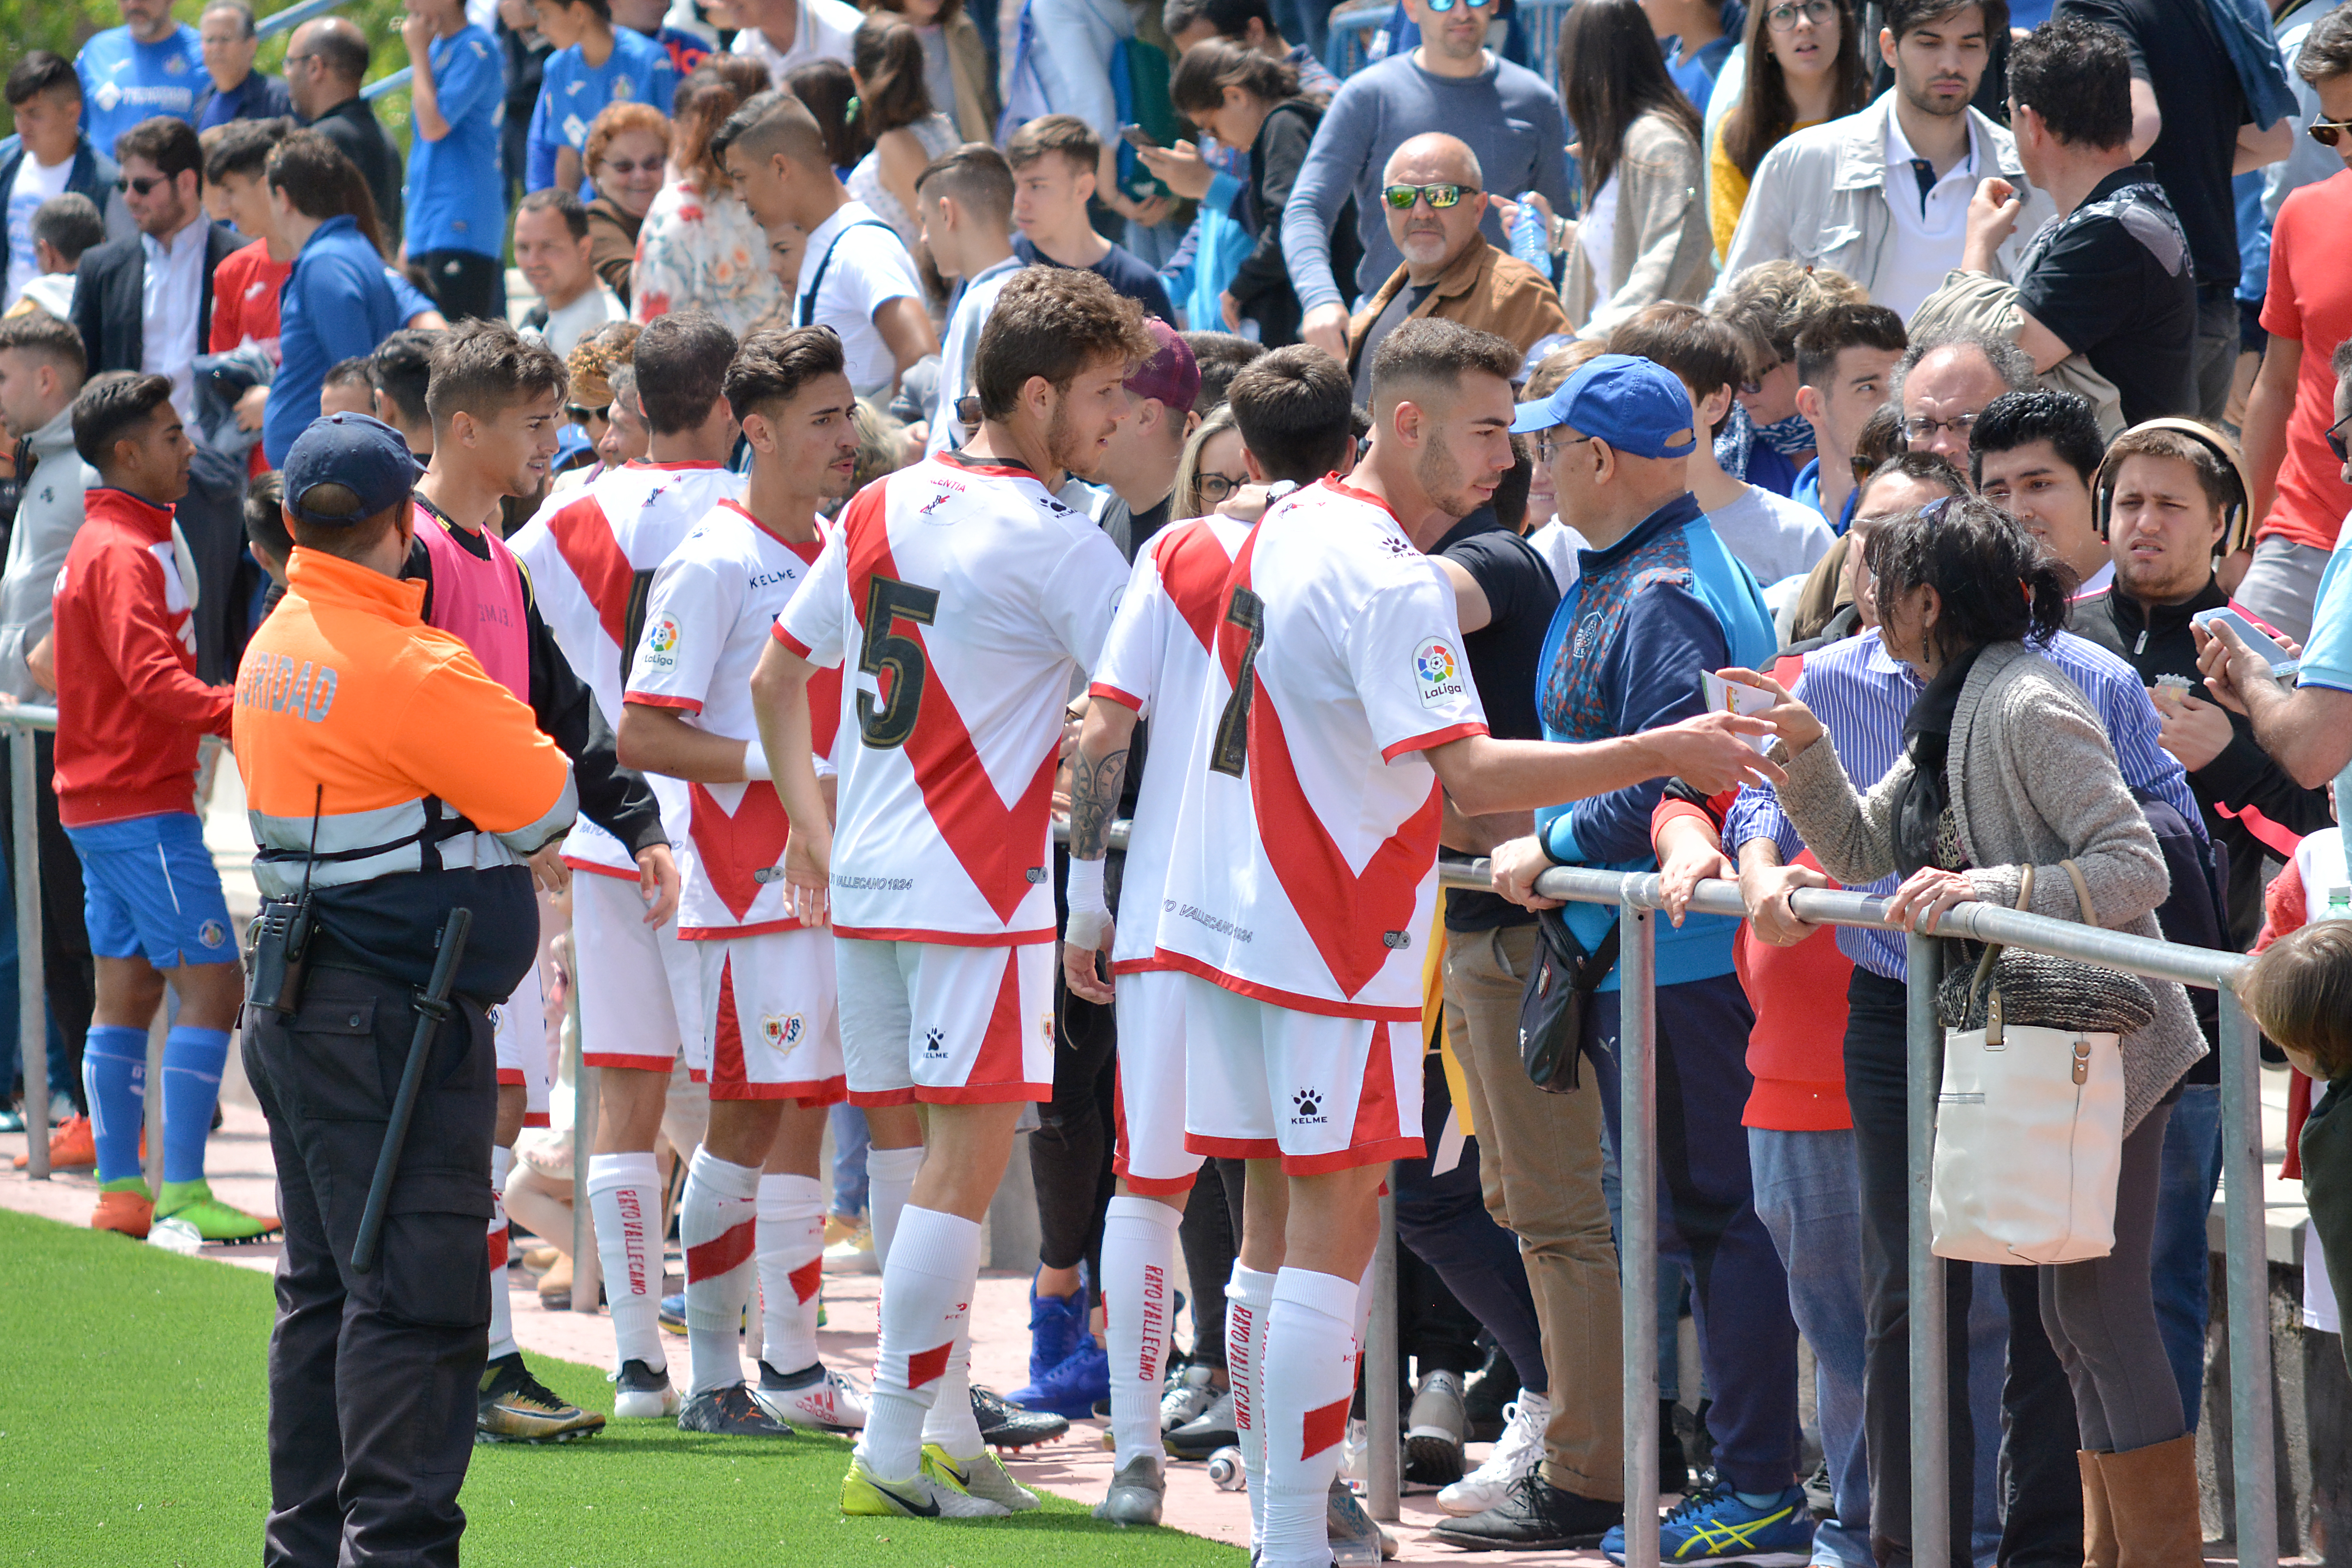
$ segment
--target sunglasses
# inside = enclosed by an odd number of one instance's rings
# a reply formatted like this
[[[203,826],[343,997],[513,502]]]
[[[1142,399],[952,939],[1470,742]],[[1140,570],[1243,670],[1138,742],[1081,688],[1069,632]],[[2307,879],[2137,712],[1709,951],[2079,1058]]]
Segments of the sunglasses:
[[[597,168],[610,171],[616,175],[630,176],[641,172],[659,174],[663,169],[663,161],[658,156],[639,161],[609,158],[600,163]]]
[[[1457,0],[1425,0],[1426,8],[1433,13],[1443,15],[1453,10]],[[1484,9],[1495,0],[1463,0],[1472,10]]]
[[[957,400],[953,408],[954,416],[961,425],[971,427],[977,427],[982,422],[982,413],[981,403],[977,394],[965,394]]]
[[[609,422],[609,404],[601,405],[590,405],[573,403],[565,405],[563,412],[573,423],[584,426],[592,422]]]
[[[2347,424],[2352,424],[2352,416],[2346,420],[2340,421],[2328,428],[2324,438],[2327,447],[2339,463],[2352,461],[2352,446],[2348,446],[2345,431]]]
[[[115,188],[119,193],[134,193],[143,198],[149,195],[157,187],[170,183],[169,177],[159,175],[139,177],[119,176],[114,183]]]
[[[2308,133],[2314,141],[2324,146],[2332,148],[2336,146],[2341,133],[2347,131],[2352,131],[2352,121],[2339,121],[2321,120],[2315,121],[2307,128]]]
[[[1450,183],[1420,185],[1398,184],[1386,186],[1381,195],[1390,208],[1401,212],[1411,211],[1418,200],[1424,199],[1433,210],[1445,210],[1455,207],[1465,196],[1481,194],[1476,187]]]

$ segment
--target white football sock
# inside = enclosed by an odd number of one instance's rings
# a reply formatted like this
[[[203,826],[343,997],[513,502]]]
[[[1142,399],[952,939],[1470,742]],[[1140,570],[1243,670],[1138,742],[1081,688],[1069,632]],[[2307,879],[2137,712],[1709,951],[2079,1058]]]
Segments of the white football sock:
[[[635,1359],[656,1373],[667,1367],[656,1316],[662,1283],[661,1189],[656,1156],[649,1152],[592,1155],[588,1189],[604,1289],[615,1334],[615,1367]]]
[[[969,1308],[980,1265],[981,1226],[958,1216],[909,1205],[900,1217],[899,1231],[908,1244],[885,1267],[880,1314],[879,1343],[868,1420],[857,1441],[857,1452],[873,1476],[886,1481],[909,1479],[919,1468],[926,1415],[940,1394],[958,1341],[968,1326]]]
[[[1108,1202],[1102,1236],[1100,1295],[1105,1308],[1115,1469],[1140,1456],[1163,1454],[1159,1409],[1170,1337],[1173,1271],[1181,1212],[1149,1197],[1116,1194]]]
[[[867,1153],[868,1206],[877,1268],[886,1268],[889,1251],[924,1156],[923,1145],[902,1149],[870,1147]]]
[[[1266,1448],[1262,1418],[1264,1383],[1261,1373],[1266,1338],[1266,1325],[1276,1274],[1249,1269],[1236,1260],[1227,1288],[1226,1341],[1229,1388],[1233,1395],[1236,1430],[1243,1457],[1252,1521],[1251,1545],[1254,1551],[1262,1543],[1265,1520]]]
[[[1356,1355],[1352,1321],[1360,1281],[1286,1266],[1276,1276],[1265,1349],[1263,1415],[1266,1447],[1266,1504],[1260,1560],[1263,1568],[1291,1568],[1297,1564],[1327,1565],[1331,1559],[1326,1521],[1327,1496],[1339,1463],[1355,1381]]]
[[[959,1331],[923,1425],[922,1442],[940,1444],[952,1458],[963,1461],[978,1457],[986,1447],[970,1397],[969,1368],[971,1350],[969,1315]]]
[[[517,1352],[518,1347],[512,1336],[511,1310],[507,1273],[509,1252],[509,1222],[503,1200],[503,1193],[516,1159],[512,1149],[494,1145],[491,1153],[491,1183],[493,1207],[487,1236],[487,1260],[491,1284],[491,1316],[488,1331],[488,1357],[494,1359]]]
[[[763,1360],[779,1373],[803,1372],[820,1361],[815,1334],[816,1302],[821,1276],[825,1193],[817,1179],[770,1173],[760,1177],[757,1199],[757,1267],[762,1303]]]
[[[743,1314],[753,1283],[759,1169],[723,1161],[699,1146],[693,1154],[678,1221],[686,1258],[686,1305],[692,1379],[689,1395],[742,1382],[740,1340]]]

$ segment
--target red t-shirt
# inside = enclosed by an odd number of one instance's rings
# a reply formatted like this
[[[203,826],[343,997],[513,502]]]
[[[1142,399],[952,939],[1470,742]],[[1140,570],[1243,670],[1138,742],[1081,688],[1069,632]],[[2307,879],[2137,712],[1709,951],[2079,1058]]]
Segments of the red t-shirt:
[[[217,353],[235,349],[249,338],[261,345],[275,361],[278,353],[280,290],[293,267],[291,259],[279,263],[269,258],[266,241],[257,241],[223,259],[215,273],[215,303],[206,353]]]
[[[2332,549],[2352,502],[2352,489],[2341,479],[2341,466],[2326,447],[2325,435],[2332,421],[2336,380],[2330,365],[2336,345],[2352,337],[2352,276],[2344,260],[2352,251],[2352,169],[2289,194],[2273,226],[2268,289],[2259,320],[2266,332],[2300,341],[2303,350],[2273,505],[2257,536],[2279,535],[2323,550]]]
[[[1833,1131],[1852,1127],[1844,1088],[1843,1048],[1847,1021],[1847,988],[1854,964],[1838,947],[1832,931],[1824,928],[1794,947],[1780,948],[1756,940],[1751,927],[1742,921],[1735,935],[1735,966],[1755,1014],[1746,1059],[1755,1084],[1743,1115],[1743,1126],[1786,1131]],[[1819,871],[1820,866],[1809,849],[1795,863]]]

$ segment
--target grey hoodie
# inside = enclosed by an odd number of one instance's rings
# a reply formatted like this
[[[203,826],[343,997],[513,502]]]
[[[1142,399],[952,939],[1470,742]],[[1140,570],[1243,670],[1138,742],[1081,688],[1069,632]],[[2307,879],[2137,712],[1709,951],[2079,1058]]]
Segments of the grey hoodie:
[[[30,436],[32,457],[0,581],[0,690],[24,702],[53,700],[35,683],[26,663],[26,652],[48,634],[52,622],[51,603],[55,586],[71,544],[84,520],[84,490],[100,484],[100,477],[74,450],[69,407]]]

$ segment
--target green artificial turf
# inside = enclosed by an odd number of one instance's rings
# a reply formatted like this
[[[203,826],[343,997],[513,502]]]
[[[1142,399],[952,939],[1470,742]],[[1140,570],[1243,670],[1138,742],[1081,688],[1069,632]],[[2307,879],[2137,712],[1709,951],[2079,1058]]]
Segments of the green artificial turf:
[[[245,1568],[257,1561],[267,1501],[265,1358],[273,1300],[267,1276],[0,1210],[0,1563]],[[497,1568],[722,1568],[812,1563],[829,1568],[1036,1568],[1066,1563],[1098,1568],[1234,1568],[1240,1551],[1170,1531],[1119,1531],[1091,1520],[1081,1504],[1050,1497],[1042,1510],[1013,1519],[957,1523],[841,1518],[836,1505],[847,1444],[807,1436],[782,1443],[686,1435],[665,1422],[627,1422],[589,1441],[543,1447],[478,1447],[462,1500],[469,1518],[464,1561]],[[533,1371],[566,1398],[610,1412],[610,1387],[596,1369],[533,1356]]]

